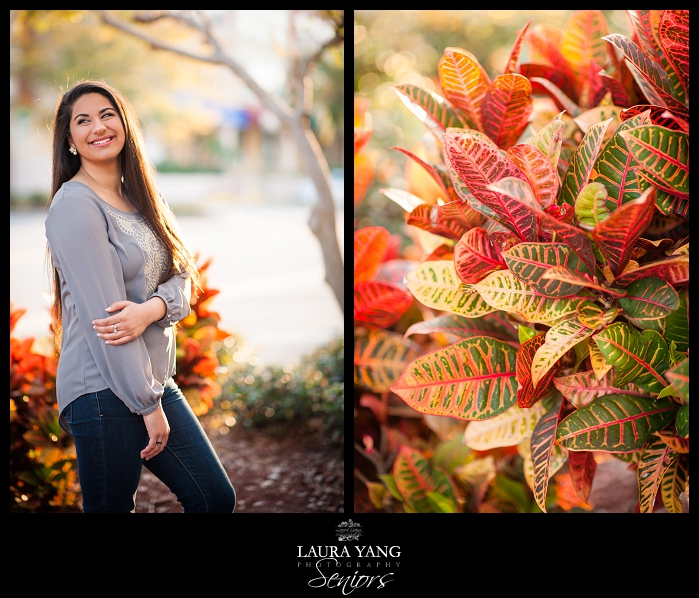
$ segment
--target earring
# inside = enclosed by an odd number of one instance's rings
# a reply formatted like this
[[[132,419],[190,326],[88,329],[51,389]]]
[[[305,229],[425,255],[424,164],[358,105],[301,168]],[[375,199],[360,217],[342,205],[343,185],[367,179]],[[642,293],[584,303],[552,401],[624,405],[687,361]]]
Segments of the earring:
[[[77,151],[75,147],[74,146],[70,146],[69,150],[73,155],[77,155]]]

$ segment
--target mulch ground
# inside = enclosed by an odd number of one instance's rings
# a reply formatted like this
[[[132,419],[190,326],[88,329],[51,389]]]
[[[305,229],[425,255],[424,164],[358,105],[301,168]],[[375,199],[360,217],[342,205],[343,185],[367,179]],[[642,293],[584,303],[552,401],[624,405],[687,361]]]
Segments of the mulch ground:
[[[201,421],[236,490],[237,502],[235,512],[270,513],[344,513],[344,446],[333,442],[319,420],[313,419],[299,423],[271,423],[259,428],[235,426],[224,436],[210,425],[211,419],[203,415]],[[144,468],[137,495],[136,513],[183,513],[182,508],[175,495],[158,479]]]

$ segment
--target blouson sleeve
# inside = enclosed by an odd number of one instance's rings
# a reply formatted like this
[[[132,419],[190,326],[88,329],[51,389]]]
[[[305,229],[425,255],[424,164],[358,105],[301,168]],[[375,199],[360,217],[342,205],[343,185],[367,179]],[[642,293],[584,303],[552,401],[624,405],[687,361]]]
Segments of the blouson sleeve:
[[[145,415],[157,410],[164,390],[162,384],[154,379],[149,355],[143,338],[139,337],[123,345],[107,345],[96,334],[91,321],[106,317],[105,308],[116,301],[127,299],[121,262],[114,246],[110,242],[106,218],[95,203],[70,195],[65,192],[51,206],[46,222],[46,233],[55,266],[61,269],[68,291],[73,298],[78,321],[99,372],[109,387],[126,405],[134,413]]]
[[[176,275],[164,282],[160,284],[149,298],[159,297],[166,303],[166,315],[155,323],[164,328],[168,327],[183,319],[188,316],[191,310],[189,299],[191,292],[191,286],[189,275],[185,273],[184,275]]]

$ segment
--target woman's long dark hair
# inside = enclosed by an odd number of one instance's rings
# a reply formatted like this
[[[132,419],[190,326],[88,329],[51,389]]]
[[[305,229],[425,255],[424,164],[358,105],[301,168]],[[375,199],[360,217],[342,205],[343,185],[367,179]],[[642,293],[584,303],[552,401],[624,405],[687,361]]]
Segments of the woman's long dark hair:
[[[180,237],[173,213],[167,204],[161,197],[154,181],[155,170],[145,153],[142,133],[136,113],[129,101],[116,89],[101,80],[88,79],[75,84],[58,98],[53,121],[52,176],[51,192],[47,205],[47,209],[63,184],[73,178],[81,166],[80,157],[69,152],[70,124],[73,106],[81,96],[91,93],[97,93],[105,97],[116,111],[121,119],[125,133],[125,143],[120,155],[122,176],[130,204],[140,212],[162,244],[169,257],[169,268],[160,279],[159,284],[185,271],[189,274],[194,297],[201,291],[199,272],[195,257],[185,245]],[[56,354],[60,353],[62,334],[62,317],[60,284],[57,272],[52,263],[49,247],[47,242],[47,260],[53,275],[53,303],[51,312]]]

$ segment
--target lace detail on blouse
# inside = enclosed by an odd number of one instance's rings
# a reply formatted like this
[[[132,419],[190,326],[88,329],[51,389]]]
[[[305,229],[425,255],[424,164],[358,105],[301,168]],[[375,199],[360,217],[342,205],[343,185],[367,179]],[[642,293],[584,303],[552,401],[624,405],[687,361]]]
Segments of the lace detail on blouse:
[[[125,218],[124,216],[108,208],[105,209],[114,217],[123,232],[134,237],[146,255],[144,271],[147,295],[151,295],[158,285],[158,282],[167,269],[167,259],[164,249],[145,219],[138,220]]]

